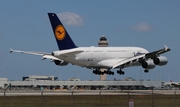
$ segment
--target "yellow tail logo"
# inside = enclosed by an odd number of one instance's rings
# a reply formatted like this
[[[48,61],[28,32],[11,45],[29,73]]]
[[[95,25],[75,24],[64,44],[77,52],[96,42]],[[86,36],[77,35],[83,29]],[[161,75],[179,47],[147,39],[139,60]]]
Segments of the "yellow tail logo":
[[[64,27],[62,25],[58,25],[55,30],[55,35],[58,40],[63,40],[65,37],[65,32],[66,34]]]

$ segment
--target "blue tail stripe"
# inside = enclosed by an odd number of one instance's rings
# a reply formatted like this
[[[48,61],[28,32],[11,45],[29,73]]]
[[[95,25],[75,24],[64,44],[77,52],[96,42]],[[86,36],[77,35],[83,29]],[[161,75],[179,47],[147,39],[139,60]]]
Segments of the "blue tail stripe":
[[[68,33],[59,19],[55,13],[48,13],[48,14],[51,24],[54,34],[55,37],[60,51],[61,50],[76,48],[77,47],[72,40]],[[59,35],[61,36],[58,36]]]

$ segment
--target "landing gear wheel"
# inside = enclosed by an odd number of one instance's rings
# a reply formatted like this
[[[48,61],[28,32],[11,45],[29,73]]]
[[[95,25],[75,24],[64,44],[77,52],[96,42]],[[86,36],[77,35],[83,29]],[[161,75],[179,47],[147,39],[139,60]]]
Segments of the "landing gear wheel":
[[[104,74],[107,74],[107,71],[105,69]]]
[[[104,72],[102,72],[98,69],[94,70],[93,69],[93,73],[97,75],[102,75],[106,74],[110,75],[114,75],[114,72],[113,72],[109,70],[104,70]]]
[[[94,72],[93,73],[97,75],[100,75],[104,72],[102,72],[97,69],[92,71]]]
[[[146,73],[150,72],[148,70],[144,70],[145,74]]]
[[[117,74],[120,74],[120,72],[121,71],[117,70]]]
[[[117,73],[121,75],[124,75],[125,73],[125,72],[121,70],[117,70]]]
[[[105,71],[103,72],[109,75],[114,75],[114,72],[110,71]]]
[[[122,71],[122,75],[126,74],[124,73],[126,72]]]

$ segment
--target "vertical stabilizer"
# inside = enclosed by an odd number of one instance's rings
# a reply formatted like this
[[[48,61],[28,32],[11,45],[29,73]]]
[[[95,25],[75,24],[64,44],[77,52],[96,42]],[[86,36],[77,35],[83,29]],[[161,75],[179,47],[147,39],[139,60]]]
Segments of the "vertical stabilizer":
[[[70,49],[78,47],[74,44],[74,43],[70,37],[68,33],[64,27],[60,20],[55,13],[48,13],[49,19],[51,23],[52,28],[54,33],[55,38],[57,42],[59,49],[60,50]]]

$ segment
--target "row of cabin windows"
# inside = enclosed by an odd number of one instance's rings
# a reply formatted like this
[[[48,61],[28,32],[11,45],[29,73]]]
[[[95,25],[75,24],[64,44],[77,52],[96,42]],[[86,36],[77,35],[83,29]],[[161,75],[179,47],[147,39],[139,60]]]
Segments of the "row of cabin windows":
[[[109,50],[106,52],[130,52],[127,50]],[[102,51],[92,51],[95,52],[104,52]],[[87,52],[91,52],[89,51],[84,51]]]

